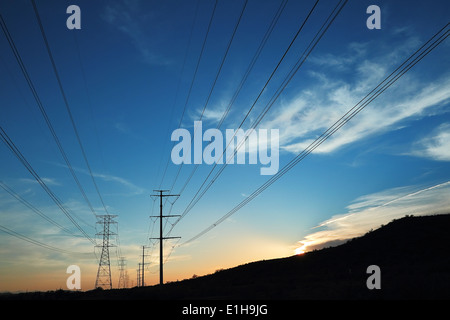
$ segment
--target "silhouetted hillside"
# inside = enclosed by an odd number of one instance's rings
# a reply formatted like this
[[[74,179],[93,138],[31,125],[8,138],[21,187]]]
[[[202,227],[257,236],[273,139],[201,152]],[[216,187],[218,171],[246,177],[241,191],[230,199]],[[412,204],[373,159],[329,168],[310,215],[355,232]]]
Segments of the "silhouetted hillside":
[[[443,215],[416,217],[406,217],[392,222],[361,237],[351,240],[340,246],[310,252],[303,255],[271,260],[254,262],[218,272],[214,274],[164,285],[140,288],[109,290],[94,290],[86,292],[76,292],[58,291],[42,293],[31,293],[8,296],[15,299],[160,299],[342,299],[450,299],[450,257],[449,253],[450,235],[450,214]],[[368,265],[378,265],[381,270],[381,290],[369,290],[366,285],[366,281],[369,276],[366,272]]]

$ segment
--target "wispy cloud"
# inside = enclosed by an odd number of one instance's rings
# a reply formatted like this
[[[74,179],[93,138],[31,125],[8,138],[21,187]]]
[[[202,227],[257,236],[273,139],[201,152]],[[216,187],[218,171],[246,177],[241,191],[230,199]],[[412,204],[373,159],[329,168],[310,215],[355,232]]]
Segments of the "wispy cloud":
[[[127,36],[140,54],[145,62],[151,65],[158,65],[162,66],[171,64],[171,61],[158,53],[149,39],[153,39],[156,38],[145,33],[145,32],[152,29],[148,28],[149,23],[154,23],[151,12],[144,14],[145,10],[143,10],[141,1],[135,1],[123,0],[110,3],[105,7],[101,17],[105,21]]]
[[[56,179],[43,177],[43,178],[40,179],[47,185],[52,186],[61,186],[61,182],[60,184]],[[24,183],[34,184],[38,184],[38,181],[33,179],[25,178],[21,178],[20,181]]]
[[[130,191],[131,195],[139,195],[144,194],[149,192],[146,189],[142,188],[123,178],[117,176],[105,174],[95,173],[93,173],[94,177],[97,177],[105,181],[110,182],[115,182],[120,184],[125,187]]]
[[[117,122],[113,124],[113,125],[116,130],[122,134],[123,134],[136,140],[143,141],[145,141],[144,137],[138,134],[132,127],[125,123],[121,122]]]
[[[203,107],[196,109],[194,113],[190,115],[191,121],[197,121],[201,118],[203,122],[207,124],[212,123],[212,127],[218,123],[222,117],[225,110],[225,106],[223,104],[219,104],[219,105],[211,107],[212,108],[205,108],[205,109],[202,115]]]
[[[352,238],[357,237],[362,235],[371,229],[376,228],[393,220],[408,215],[424,215],[448,213],[450,209],[450,199],[448,195],[450,191],[450,181],[429,187],[417,190],[417,187],[410,186],[386,190],[381,192],[363,196],[355,200],[352,204],[347,207],[347,213],[336,215],[321,223],[316,228],[322,228],[323,230],[306,235],[303,240],[299,241],[300,245],[297,252],[304,251],[308,251],[339,243]]]
[[[360,59],[366,55],[369,48],[369,44],[365,43],[357,43],[353,42],[347,47],[347,51],[345,55],[334,55],[330,53],[309,57],[309,61],[319,66],[336,68],[341,71],[347,69],[353,65],[356,61]]]
[[[104,181],[109,182],[115,182],[121,185],[127,189],[128,190],[126,194],[127,195],[138,195],[142,194],[149,193],[145,188],[140,187],[128,180],[124,178],[118,176],[107,174],[95,172],[93,172],[93,174],[94,178],[98,178]],[[74,167],[73,169],[77,172],[78,172],[82,173],[86,175],[90,175],[89,171],[85,169],[79,168]],[[61,167],[67,168],[67,166],[63,164],[57,163],[55,164]]]
[[[397,43],[395,48],[382,46],[372,42],[349,44],[340,55],[327,53],[310,58],[315,71],[308,71],[312,85],[299,92],[291,98],[284,98],[276,109],[266,116],[258,128],[279,129],[280,149],[292,153],[297,154],[305,149],[321,134],[339,119],[374,88],[407,57],[415,50],[420,42],[416,37],[411,36],[406,40]],[[424,82],[421,75],[411,71],[381,95],[316,149],[315,153],[327,154],[340,149],[344,146],[378,135],[412,125],[416,121],[429,116],[447,112],[442,107],[450,102],[450,74],[446,73],[430,82]],[[430,157],[444,152],[448,138],[444,131],[442,134],[429,141],[427,152]],[[219,104],[206,109],[203,119],[215,122],[219,120],[225,105]],[[202,108],[197,108],[191,119],[197,120]],[[380,47],[374,55],[373,47]],[[233,123],[233,118],[227,121]],[[444,153],[442,159],[447,159]]]
[[[375,59],[370,59],[364,55],[366,51],[363,43],[357,47],[354,43],[347,52],[356,52],[355,56],[350,56],[346,53],[342,56],[333,56],[329,54],[315,59],[314,63],[320,67],[325,65],[330,71],[330,64],[338,67],[331,70],[338,71],[345,68],[352,71],[352,76],[332,76],[333,72],[321,72],[321,68],[309,74],[315,80],[316,84],[309,88],[302,91],[290,100],[285,100],[275,113],[263,123],[259,127],[280,128],[280,144],[282,149],[296,154],[303,150],[323,132],[342,116],[380,82],[388,74],[394,69],[397,63],[405,58],[408,54],[402,54],[417,41],[413,39],[397,49],[392,50]],[[344,126],[313,152],[320,153],[329,153],[339,149],[344,146],[377,134],[388,132],[411,124],[415,120],[445,112],[442,106],[450,102],[450,74],[444,74],[433,82],[424,83],[417,74],[412,73],[406,75],[374,101],[353,119]],[[441,151],[430,149],[430,154]],[[439,139],[448,139],[444,133]]]
[[[423,139],[418,142],[417,147],[412,153],[417,156],[430,158],[434,160],[443,161],[450,161],[450,123],[444,123],[434,130],[431,135]]]

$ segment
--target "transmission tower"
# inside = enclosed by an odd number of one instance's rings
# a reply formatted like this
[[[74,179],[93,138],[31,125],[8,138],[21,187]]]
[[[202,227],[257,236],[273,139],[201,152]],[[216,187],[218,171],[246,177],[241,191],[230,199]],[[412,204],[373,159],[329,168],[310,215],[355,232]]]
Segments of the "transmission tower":
[[[173,217],[177,217],[180,215],[167,215],[163,216],[163,209],[162,198],[165,197],[178,197],[179,195],[162,194],[164,193],[162,192],[167,192],[170,190],[154,190],[154,191],[159,193],[160,194],[152,195],[152,197],[159,197],[160,199],[160,215],[158,216],[152,216],[150,217],[155,217],[160,219],[160,237],[158,238],[149,238],[152,239],[158,239],[160,242],[160,283],[162,286],[163,282],[163,240],[170,239],[181,238],[179,237],[163,237],[163,218]]]
[[[118,263],[119,269],[119,273],[118,288],[127,288],[126,270],[126,261],[125,257],[119,257],[119,261]]]
[[[110,264],[109,247],[113,247],[114,245],[110,243],[110,236],[118,234],[110,231],[110,224],[118,224],[114,219],[118,215],[111,215],[97,215],[97,224],[103,225],[103,231],[95,234],[102,237],[102,243],[101,247],[102,249],[99,264],[97,275],[96,279],[95,288],[112,289],[111,272]],[[96,247],[100,247],[98,244]]]

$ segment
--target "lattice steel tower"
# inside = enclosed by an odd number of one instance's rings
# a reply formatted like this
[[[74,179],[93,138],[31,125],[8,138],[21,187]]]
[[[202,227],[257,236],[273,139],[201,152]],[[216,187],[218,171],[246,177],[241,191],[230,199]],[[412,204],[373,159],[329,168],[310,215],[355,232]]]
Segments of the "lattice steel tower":
[[[97,215],[97,224],[103,225],[103,231],[96,234],[98,236],[102,236],[102,246],[97,245],[96,247],[100,247],[102,248],[96,280],[95,287],[96,288],[100,287],[104,289],[112,289],[111,271],[110,264],[109,247],[116,246],[110,242],[110,236],[117,235],[117,233],[111,231],[111,224],[117,224],[117,222],[113,220],[118,215],[111,215]]]
[[[127,284],[126,271],[126,261],[125,257],[119,257],[119,263],[118,261],[119,269],[119,273],[118,288],[125,288],[129,285]]]

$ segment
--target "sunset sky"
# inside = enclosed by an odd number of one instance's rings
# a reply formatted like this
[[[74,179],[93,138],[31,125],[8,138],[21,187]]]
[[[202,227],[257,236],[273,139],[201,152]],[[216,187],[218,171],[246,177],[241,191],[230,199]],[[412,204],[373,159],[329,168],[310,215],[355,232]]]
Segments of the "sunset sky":
[[[217,0],[189,0],[149,1],[139,0],[67,1],[35,0],[60,82],[55,74],[31,0],[0,0],[0,13],[3,21],[0,36],[0,127],[70,215],[70,219],[4,143],[0,143],[0,292],[65,289],[68,265],[80,266],[82,291],[94,288],[100,252],[88,238],[100,243],[95,215],[116,214],[118,223],[111,253],[113,287],[118,286],[118,255],[126,257],[129,286],[136,286],[136,272],[144,244],[147,248],[145,281],[148,286],[159,283],[158,243],[148,238],[159,237],[158,220],[149,216],[159,215],[158,199],[150,197],[159,188],[181,195],[164,202],[164,214],[184,215],[174,226],[177,218],[164,219],[165,235],[182,238],[165,241],[165,281],[175,281],[258,260],[284,257],[338,243],[406,215],[450,213],[450,43],[448,38],[314,151],[247,204],[220,220],[272,177],[260,174],[261,163],[228,165],[193,207],[191,203],[223,165],[218,165],[203,186],[214,165],[174,164],[171,160],[171,132],[180,127],[193,132],[194,121],[201,119],[204,128],[237,129],[243,120],[242,129],[249,129],[267,105],[272,105],[256,129],[279,129],[279,166],[280,170],[302,151],[448,23],[449,2],[445,0],[419,1],[348,1],[279,96],[277,92],[335,6],[345,3],[337,0],[286,0]],[[68,30],[66,8],[74,3],[81,9],[81,29]],[[381,9],[381,29],[368,29],[366,8],[374,3]],[[5,25],[35,90],[33,94],[5,33]],[[39,107],[43,109],[73,170],[72,175]],[[281,13],[259,54],[255,56],[276,14]],[[67,109],[69,106],[89,167],[85,160]],[[291,43],[313,7],[312,12],[295,41]],[[73,173],[86,194],[84,198]],[[229,113],[220,121],[229,106]]]

